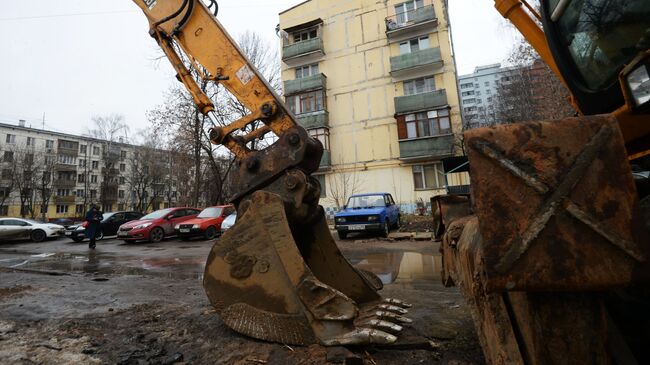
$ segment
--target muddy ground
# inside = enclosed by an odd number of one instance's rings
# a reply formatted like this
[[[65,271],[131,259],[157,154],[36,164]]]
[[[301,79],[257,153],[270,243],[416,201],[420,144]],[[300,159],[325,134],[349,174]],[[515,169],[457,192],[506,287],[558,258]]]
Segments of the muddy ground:
[[[186,242],[170,240],[157,244],[126,245],[114,240],[103,241],[94,253],[83,244],[75,244],[61,240],[39,244],[25,243],[0,244],[0,364],[310,364],[339,363],[347,357],[350,363],[379,364],[482,364],[483,360],[469,314],[457,289],[442,287],[439,278],[440,263],[436,243],[429,241],[393,241],[365,238],[338,242],[344,254],[357,267],[375,272],[385,284],[382,295],[410,301],[414,305],[409,315],[415,321],[395,347],[370,347],[342,349],[317,346],[301,347],[261,342],[239,335],[224,325],[213,311],[201,286],[203,263],[212,244],[200,241]]]

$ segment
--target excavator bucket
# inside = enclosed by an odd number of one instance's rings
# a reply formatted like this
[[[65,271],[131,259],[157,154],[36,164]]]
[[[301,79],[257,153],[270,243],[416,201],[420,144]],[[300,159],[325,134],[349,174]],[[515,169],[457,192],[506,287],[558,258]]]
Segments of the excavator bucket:
[[[205,267],[204,288],[210,301],[226,324],[237,332],[258,339],[286,344],[303,345],[318,343],[325,345],[366,344],[386,344],[394,342],[404,323],[411,322],[404,316],[409,305],[395,299],[382,299],[377,292],[381,287],[381,281],[372,273],[357,270],[343,257],[331,235],[321,206],[314,222],[305,222],[295,227],[290,227],[283,201],[279,195],[266,191],[258,191],[252,195],[249,208],[212,248]]]

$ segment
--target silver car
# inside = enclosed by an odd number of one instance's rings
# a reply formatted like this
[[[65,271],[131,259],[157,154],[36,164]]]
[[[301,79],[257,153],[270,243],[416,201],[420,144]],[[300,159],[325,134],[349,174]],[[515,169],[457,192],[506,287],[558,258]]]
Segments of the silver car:
[[[35,242],[41,242],[48,238],[57,238],[63,236],[65,228],[61,225],[39,222],[34,220],[19,218],[0,218],[0,243],[16,239],[30,239]]]
[[[222,222],[221,225],[221,234],[225,233],[225,231],[232,227],[235,223],[236,222],[237,214],[238,213],[234,212],[226,217]]]

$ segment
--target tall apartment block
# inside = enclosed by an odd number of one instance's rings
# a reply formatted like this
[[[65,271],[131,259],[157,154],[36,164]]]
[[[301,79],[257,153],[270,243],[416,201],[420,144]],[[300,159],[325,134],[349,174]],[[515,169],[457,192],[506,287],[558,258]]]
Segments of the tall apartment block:
[[[512,67],[501,67],[501,63],[476,67],[472,74],[458,76],[460,88],[461,103],[464,119],[464,125],[466,129],[475,128],[496,123],[496,114],[495,105],[498,95],[498,88],[501,82],[508,82],[511,72],[517,69]]]
[[[455,67],[451,42],[446,0],[379,1],[363,0],[309,0],[280,13],[280,26],[283,35],[282,54],[282,75],[286,103],[302,125],[323,143],[326,151],[322,159],[318,176],[323,188],[322,204],[331,212],[343,196],[352,193],[387,191],[407,211],[414,209],[417,202],[428,202],[431,196],[443,192],[446,183],[440,159],[460,154],[460,148],[457,136],[462,132]]]
[[[30,207],[37,210],[34,215],[40,218],[44,214],[47,218],[82,217],[90,204],[99,204],[104,212],[137,209],[135,188],[131,172],[138,153],[138,146],[122,143],[114,143],[92,138],[26,127],[23,121],[16,125],[0,123],[0,216],[31,216],[25,210]],[[172,198],[166,199],[157,196],[154,190],[162,188],[162,181],[152,181],[146,188],[147,211],[175,205],[179,198],[174,190]],[[41,211],[42,194],[38,191],[47,189],[48,202]],[[46,179],[48,185],[42,185]]]

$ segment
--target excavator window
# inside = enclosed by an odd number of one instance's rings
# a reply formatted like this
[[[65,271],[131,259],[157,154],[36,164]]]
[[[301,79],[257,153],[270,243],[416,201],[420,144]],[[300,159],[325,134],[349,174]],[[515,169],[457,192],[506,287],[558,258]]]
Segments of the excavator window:
[[[632,1],[616,0],[574,0],[569,3],[561,14],[554,12],[564,45],[577,68],[584,81],[584,86],[595,91],[608,87],[617,82],[617,76],[622,67],[640,53],[650,47],[650,2],[643,0]]]

